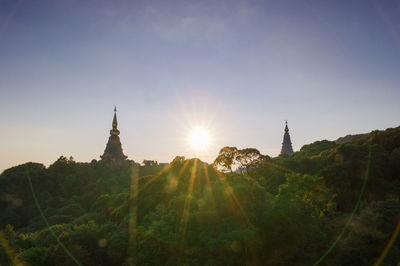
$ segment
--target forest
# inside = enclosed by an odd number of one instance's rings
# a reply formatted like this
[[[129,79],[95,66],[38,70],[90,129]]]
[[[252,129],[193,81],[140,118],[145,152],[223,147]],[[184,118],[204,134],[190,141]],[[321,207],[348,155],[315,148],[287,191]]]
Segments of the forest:
[[[213,164],[178,156],[166,166],[157,164],[144,166],[128,160],[117,163],[98,161],[87,163],[76,162],[73,158],[61,157],[47,168],[42,164],[30,162],[5,170],[0,176],[0,265],[397,265],[400,261],[400,241],[397,237],[400,227],[400,127],[373,132],[340,144],[333,141],[322,140],[304,146],[292,156],[269,157],[252,148],[223,147]]]

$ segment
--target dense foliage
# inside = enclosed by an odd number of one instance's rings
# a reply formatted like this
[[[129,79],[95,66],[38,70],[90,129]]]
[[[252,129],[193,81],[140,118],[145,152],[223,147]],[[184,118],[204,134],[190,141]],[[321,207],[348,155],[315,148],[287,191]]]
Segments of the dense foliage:
[[[71,158],[61,157],[47,168],[41,164],[29,163],[5,170],[0,176],[0,265],[24,264],[29,265],[280,265],[371,265],[376,262],[386,265],[396,265],[400,260],[400,241],[392,237],[400,218],[400,128],[377,131],[351,142],[343,144],[322,140],[305,146],[291,157],[283,156],[272,158],[261,154],[255,149],[222,148],[213,166],[196,159],[187,160],[178,156],[167,167],[156,164],[143,166],[127,161],[117,164],[101,162],[77,163]],[[390,247],[389,253],[383,253],[385,247]],[[233,172],[238,166],[242,171]]]

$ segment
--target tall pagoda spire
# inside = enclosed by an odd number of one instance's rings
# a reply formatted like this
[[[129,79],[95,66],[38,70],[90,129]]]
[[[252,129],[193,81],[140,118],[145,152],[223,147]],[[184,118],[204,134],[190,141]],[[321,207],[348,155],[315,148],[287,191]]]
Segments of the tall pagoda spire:
[[[289,133],[289,129],[286,120],[286,123],[284,131],[285,131],[283,139],[282,147],[280,155],[286,154],[290,156],[294,155],[293,154],[293,150],[291,141]]]
[[[122,147],[119,136],[120,132],[118,129],[118,125],[116,111],[117,113],[116,105],[114,108],[114,115],[112,123],[112,128],[110,131],[110,136],[103,155],[99,157],[103,160],[112,161],[124,160],[128,157],[124,155]]]
[[[116,113],[117,111],[116,106],[115,104],[114,111],[114,115],[112,124],[112,128],[113,130],[117,130],[118,125]]]

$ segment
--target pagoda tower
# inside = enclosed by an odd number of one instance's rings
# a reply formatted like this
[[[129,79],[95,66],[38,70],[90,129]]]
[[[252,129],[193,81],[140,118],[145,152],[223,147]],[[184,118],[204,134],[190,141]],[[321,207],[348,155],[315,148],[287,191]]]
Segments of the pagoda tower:
[[[114,115],[112,123],[112,128],[110,131],[110,136],[103,155],[101,156],[100,156],[102,160],[107,161],[117,161],[124,160],[128,157],[124,155],[122,147],[119,136],[120,132],[118,129],[118,123],[116,114],[117,110],[115,105],[114,111]]]
[[[285,131],[283,139],[282,147],[280,155],[286,154],[290,156],[294,155],[293,154],[293,150],[288,128],[287,121],[286,122]]]

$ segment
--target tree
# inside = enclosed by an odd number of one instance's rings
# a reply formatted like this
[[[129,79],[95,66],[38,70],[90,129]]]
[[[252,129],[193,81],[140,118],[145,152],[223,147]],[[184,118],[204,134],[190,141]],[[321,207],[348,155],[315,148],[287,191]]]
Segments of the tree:
[[[215,160],[213,164],[217,169],[221,169],[224,173],[228,171],[232,172],[232,167],[236,158],[238,153],[238,149],[235,147],[230,147],[226,146],[221,149],[218,156]]]
[[[220,150],[218,157],[215,160],[213,164],[215,168],[224,172],[232,172],[233,169],[239,168],[243,168],[247,170],[254,168],[258,166],[270,158],[269,156],[263,155],[256,149],[254,148],[237,149],[236,147],[225,147]]]
[[[244,148],[246,149],[238,150],[236,158],[235,158],[237,163],[240,167],[247,168],[245,169],[249,170],[258,166],[270,158],[269,156],[263,155],[256,149],[254,148]]]

